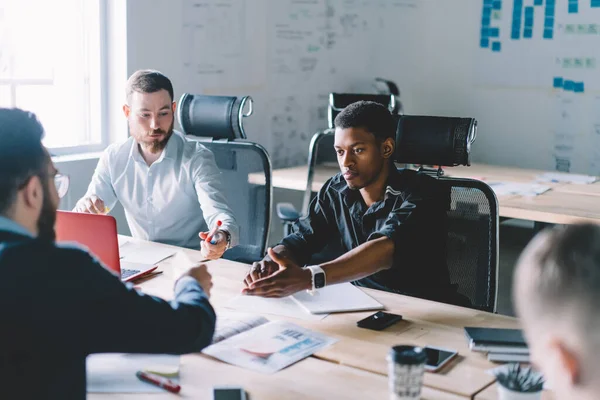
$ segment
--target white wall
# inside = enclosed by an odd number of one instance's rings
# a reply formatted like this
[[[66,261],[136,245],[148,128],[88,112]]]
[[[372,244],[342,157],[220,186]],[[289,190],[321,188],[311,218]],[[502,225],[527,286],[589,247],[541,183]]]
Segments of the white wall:
[[[317,114],[325,108],[325,95],[330,91],[368,91],[373,77],[382,76],[398,81],[407,113],[476,117],[479,122],[479,135],[472,155],[476,162],[553,169],[557,105],[549,74],[546,87],[534,84],[517,87],[482,84],[477,77],[482,67],[481,58],[490,56],[479,47],[482,10],[482,0],[315,0],[310,2],[289,0],[127,0],[128,74],[139,68],[158,68],[173,79],[177,95],[183,92],[253,95],[256,101],[256,113],[248,122],[249,137],[271,150],[276,167],[304,163],[309,139],[313,132],[325,123]],[[594,142],[589,121],[600,115],[600,92],[591,90],[578,103],[587,122],[581,126],[582,117],[563,129],[579,143],[573,154],[572,172],[600,173],[600,167],[592,166],[592,146],[600,153],[600,143]],[[552,54],[559,56],[575,45],[579,54],[597,57],[600,66],[600,36],[576,43],[538,40],[511,42],[505,28],[502,32],[505,49],[520,47],[511,53],[503,50],[504,63],[509,54],[523,55],[513,60],[527,73],[530,54],[538,58]],[[237,21],[235,9],[228,14],[234,19],[215,23],[206,18],[195,21],[213,30],[221,22],[225,33],[212,42],[203,41],[201,32],[193,41],[184,29],[190,2],[202,4],[209,14],[218,4],[232,7],[245,4],[244,18]],[[567,0],[557,0],[557,24],[570,21],[591,22],[600,19],[600,9],[590,9],[586,1],[580,2],[581,15],[566,15]],[[241,35],[240,40],[248,51],[239,56],[239,68],[227,68],[218,49],[232,45],[231,35]],[[186,61],[209,60],[226,67],[223,74],[198,74],[183,65]],[[315,56],[301,47],[322,35],[334,34],[336,43],[332,49],[323,49]],[[316,62],[316,67],[309,72],[293,71],[297,62]],[[278,74],[277,57],[288,59],[289,75]],[[282,39],[281,24],[287,24],[298,37]],[[511,18],[512,2],[504,0],[502,13],[504,21]],[[271,122],[274,117],[294,119],[282,127]],[[543,23],[543,8],[537,8],[536,24]],[[313,14],[304,20],[297,15],[298,10]],[[512,78],[508,71],[498,70],[506,81]],[[546,73],[554,68],[552,59],[544,68]],[[320,9],[332,16],[325,18],[318,13]],[[287,114],[283,108],[298,108]],[[525,5],[532,5],[534,0],[524,0]],[[286,18],[286,13],[296,13],[293,18]],[[533,35],[541,36],[540,27]],[[234,25],[245,25],[237,30]]]
[[[474,117],[479,120],[479,134],[473,150],[473,161],[495,164],[548,169],[556,167],[552,156],[555,142],[552,131],[556,122],[556,92],[547,87],[536,86],[519,88],[483,85],[477,79],[484,54],[479,47],[482,1],[469,0],[315,0],[311,2],[290,0],[196,0],[204,5],[227,5],[224,12],[236,16],[236,7],[244,5],[242,19],[222,21],[222,36],[198,46],[203,37],[190,40],[188,7],[194,0],[110,0],[110,125],[114,140],[126,137],[126,126],[120,110],[124,85],[127,77],[139,68],[158,68],[173,80],[176,99],[184,92],[219,94],[251,94],[256,101],[255,113],[246,124],[249,138],[265,146],[271,153],[277,166],[299,164],[305,161],[310,135],[324,124],[325,94],[331,91],[370,91],[373,77],[382,76],[398,82],[406,113]],[[216,60],[223,63],[223,50],[236,45],[237,35],[243,49],[236,63],[222,74],[197,74],[183,63]],[[593,148],[589,133],[583,127],[578,134],[580,146],[571,172],[600,173],[589,165]],[[93,171],[92,162],[83,161],[63,166],[73,171],[71,196],[84,192]],[[315,39],[315,35],[334,35],[335,45],[315,56],[308,54],[303,46]],[[589,108],[589,102],[600,101],[600,92],[592,90],[585,95],[587,117],[597,115],[600,124],[600,107],[596,110]],[[600,46],[580,45],[577,51],[587,54],[600,50]],[[295,34],[301,32],[299,38],[282,36],[282,24]],[[282,74],[280,60],[287,58],[290,73]],[[508,16],[512,10],[512,2],[504,0],[503,13]],[[299,11],[312,13],[311,19],[297,21]],[[308,72],[296,68],[315,61],[316,67]],[[533,43],[526,49],[534,54],[539,43]],[[557,0],[557,7],[567,7],[566,0]],[[320,6],[329,17],[318,16]],[[284,19],[289,12],[296,13],[294,18]],[[587,11],[585,17],[592,21],[594,15]],[[119,227],[126,226],[119,217]],[[238,22],[244,28],[234,29]],[[515,63],[528,61],[514,59]]]

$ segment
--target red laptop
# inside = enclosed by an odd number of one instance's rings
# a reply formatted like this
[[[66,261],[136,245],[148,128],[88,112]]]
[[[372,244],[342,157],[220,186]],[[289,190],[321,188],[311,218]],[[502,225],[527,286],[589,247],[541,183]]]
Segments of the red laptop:
[[[57,242],[75,242],[84,246],[102,262],[107,268],[121,276],[121,280],[125,282],[134,280],[142,277],[155,270],[158,266],[153,266],[141,264],[124,262],[120,261],[116,221],[114,217],[107,215],[101,215],[63,211],[57,211],[56,223],[55,228]]]

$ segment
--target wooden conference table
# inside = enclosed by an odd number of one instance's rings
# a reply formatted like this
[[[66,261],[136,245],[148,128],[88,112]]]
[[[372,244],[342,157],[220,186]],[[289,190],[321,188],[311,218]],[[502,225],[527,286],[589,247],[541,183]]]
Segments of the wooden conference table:
[[[552,224],[566,224],[578,222],[600,222],[600,181],[590,184],[542,183],[551,187],[550,191],[534,197],[511,195],[498,197],[499,203],[499,216],[506,218],[514,218]],[[479,179],[488,182],[514,182],[523,183],[534,182],[537,176],[546,171],[480,164],[474,164],[469,167],[458,167],[446,168],[445,172],[447,176]],[[307,175],[307,165],[296,167],[273,170],[273,187],[301,191],[306,189]],[[312,189],[316,193],[330,177],[339,172],[339,168],[335,165],[319,165],[315,171]],[[264,177],[259,174],[250,174],[249,179],[251,183],[264,184]]]
[[[485,372],[497,364],[490,363],[483,354],[470,352],[463,330],[463,326],[518,328],[518,321],[514,318],[368,289],[367,293],[383,304],[391,312],[403,315],[404,320],[380,332],[358,328],[355,323],[373,312],[332,314],[319,321],[296,319],[264,314],[270,320],[287,319],[297,324],[340,339],[337,343],[273,375],[265,375],[230,365],[200,354],[189,354],[181,357],[180,381],[182,388],[179,397],[196,398],[210,398],[211,388],[220,385],[243,386],[252,399],[384,399],[388,398],[386,355],[392,345],[406,344],[439,346],[457,350],[460,356],[439,373],[425,373],[423,399],[471,399],[494,384],[494,377]],[[217,313],[227,311],[224,307],[228,301],[239,294],[243,286],[242,281],[249,267],[243,264],[225,260],[218,260],[207,263],[214,282],[211,299]],[[143,292],[171,300],[173,284],[183,271],[180,266],[174,265],[176,258],[172,257],[158,264],[163,273],[138,285]],[[155,395],[143,394],[90,394],[89,399],[177,398],[169,393]],[[200,261],[200,251],[176,249],[186,253],[191,260]]]

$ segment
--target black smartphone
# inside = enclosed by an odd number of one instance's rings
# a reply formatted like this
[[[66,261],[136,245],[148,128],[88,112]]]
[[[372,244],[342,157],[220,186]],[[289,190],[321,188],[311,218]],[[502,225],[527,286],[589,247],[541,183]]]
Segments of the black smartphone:
[[[401,315],[399,315],[380,311],[368,317],[357,322],[357,326],[363,328],[375,330],[382,330],[391,325],[403,319]]]
[[[213,400],[247,400],[246,394],[243,388],[239,387],[215,387],[213,390]]]

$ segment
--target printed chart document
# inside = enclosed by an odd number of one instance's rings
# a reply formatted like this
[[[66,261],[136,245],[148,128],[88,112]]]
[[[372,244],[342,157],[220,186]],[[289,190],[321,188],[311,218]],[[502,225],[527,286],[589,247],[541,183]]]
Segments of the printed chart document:
[[[169,379],[178,383],[177,373],[179,370],[180,356],[160,354],[141,354],[108,353],[89,355],[86,360],[87,382],[87,393],[165,393],[164,389],[139,380],[136,376],[136,371],[145,370],[157,372],[169,372]]]
[[[203,353],[228,363],[256,371],[269,374],[280,370],[336,342],[337,339],[306,329],[289,322],[281,321],[272,321],[223,340],[204,349]]]
[[[217,316],[217,321],[215,331],[213,338],[213,344],[220,342],[228,338],[269,322],[265,317],[238,313],[227,313],[219,312]]]

